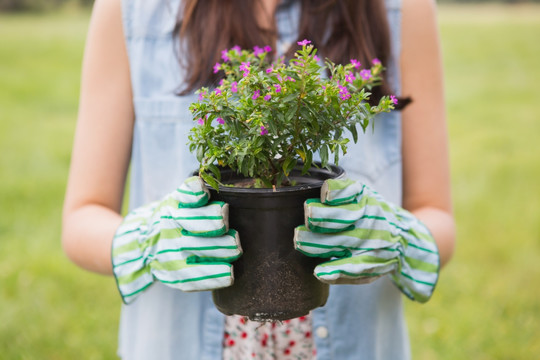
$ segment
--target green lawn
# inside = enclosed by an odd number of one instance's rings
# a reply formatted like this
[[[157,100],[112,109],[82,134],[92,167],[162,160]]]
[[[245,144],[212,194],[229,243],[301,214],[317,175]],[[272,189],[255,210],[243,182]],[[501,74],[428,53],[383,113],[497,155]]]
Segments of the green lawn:
[[[443,7],[440,12],[441,31],[445,63],[453,180],[453,193],[458,231],[457,251],[453,260],[443,272],[439,288],[431,302],[425,305],[408,304],[407,310],[415,359],[533,359],[540,353],[540,291],[538,287],[540,276],[540,136],[540,41],[540,7],[507,8],[508,7]]]
[[[540,7],[515,8],[484,6],[445,7],[440,12],[446,74],[455,208],[458,225],[458,245],[455,258],[443,272],[439,287],[432,301],[425,305],[406,302],[414,359],[530,359],[540,352],[540,291],[536,290],[540,277],[540,152],[536,146],[540,139],[540,16]],[[31,17],[0,15],[0,359],[114,359],[120,302],[112,279],[84,272],[73,265],[64,257],[60,244],[60,217],[76,115],[81,60],[89,14],[75,13]]]

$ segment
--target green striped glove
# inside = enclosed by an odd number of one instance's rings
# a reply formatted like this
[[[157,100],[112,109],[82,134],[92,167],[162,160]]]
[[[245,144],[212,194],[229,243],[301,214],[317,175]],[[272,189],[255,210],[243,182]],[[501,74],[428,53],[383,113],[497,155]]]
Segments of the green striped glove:
[[[112,245],[112,255],[113,271],[124,303],[129,304],[156,279],[168,286],[185,291],[193,291],[208,290],[230,286],[234,280],[231,262],[239,258],[242,253],[237,232],[228,228],[228,205],[222,202],[209,202],[209,192],[198,177],[190,177],[176,191],[166,196],[161,200],[136,209],[129,213],[117,230]]]
[[[296,249],[309,256],[333,259],[317,266],[314,271],[316,277],[324,282],[332,284],[353,284],[368,283],[388,273],[398,288],[411,299],[424,303],[431,297],[438,278],[439,270],[439,253],[434,239],[427,228],[411,213],[384,200],[381,195],[366,186],[351,180],[326,180],[321,191],[321,199],[309,199],[305,204],[305,212],[306,224],[296,228],[294,240]]]

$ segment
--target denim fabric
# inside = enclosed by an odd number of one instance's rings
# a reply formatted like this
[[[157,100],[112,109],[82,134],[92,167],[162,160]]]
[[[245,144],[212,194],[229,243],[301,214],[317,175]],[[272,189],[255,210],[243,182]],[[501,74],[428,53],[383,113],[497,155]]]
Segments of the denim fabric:
[[[131,167],[130,208],[136,207],[157,199],[178,186],[197,166],[196,158],[188,151],[186,144],[188,131],[194,124],[188,110],[189,104],[197,99],[195,95],[179,96],[175,95],[184,75],[178,64],[177,43],[172,33],[177,16],[180,0],[122,0],[124,29],[129,58],[136,119],[135,123]],[[156,283],[132,304],[122,308],[119,341],[119,355],[124,359],[159,359],[220,360],[225,317],[214,308],[210,292],[184,293]],[[313,311],[313,330],[317,351],[317,360],[332,359],[409,359],[409,347],[401,300],[401,294],[388,279],[381,279],[371,284],[356,286],[342,285],[332,286],[327,305]],[[375,130],[360,136],[358,144],[351,143],[348,152],[340,162],[350,177],[365,182],[396,204],[401,204],[402,173],[401,168],[401,124],[400,113],[381,115],[376,121]],[[296,41],[299,12],[299,1],[283,1],[276,15],[279,37],[276,50],[282,54],[292,42]],[[386,0],[392,36],[393,60],[387,66],[393,88],[399,93],[399,70],[401,0]]]

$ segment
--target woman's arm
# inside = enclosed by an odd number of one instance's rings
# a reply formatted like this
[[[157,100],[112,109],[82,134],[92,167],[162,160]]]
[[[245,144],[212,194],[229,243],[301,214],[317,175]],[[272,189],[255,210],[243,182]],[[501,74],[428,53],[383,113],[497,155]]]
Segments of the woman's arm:
[[[451,205],[449,163],[443,82],[442,64],[436,18],[435,0],[408,0],[403,2],[402,37],[402,53],[401,57],[402,75],[402,92],[404,96],[410,96],[414,100],[403,112],[403,151],[404,193],[403,206],[416,215],[431,231],[438,244],[442,265],[446,264],[453,254],[455,239],[455,228]]]
[[[96,0],[90,24],[82,70],[81,89],[78,119],[72,155],[70,172],[64,206],[62,237],[64,250],[70,259],[82,268],[102,274],[112,274],[111,257],[111,244],[114,234],[122,219],[120,213],[126,175],[130,157],[134,115],[128,61],[121,20],[121,6],[119,0]]]

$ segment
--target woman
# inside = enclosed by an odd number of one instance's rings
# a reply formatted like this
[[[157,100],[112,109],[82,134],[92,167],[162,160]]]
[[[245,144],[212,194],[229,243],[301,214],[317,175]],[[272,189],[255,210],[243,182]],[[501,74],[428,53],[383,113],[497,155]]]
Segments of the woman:
[[[68,256],[79,266],[97,273],[112,274],[110,252],[113,236],[123,220],[120,212],[126,179],[131,160],[130,207],[134,208],[158,199],[176,187],[198,165],[184,144],[192,122],[187,106],[196,99],[191,91],[216,80],[209,71],[223,48],[237,44],[243,47],[272,44],[278,56],[285,54],[298,39],[309,38],[326,55],[341,63],[355,57],[364,62],[378,56],[388,67],[386,89],[412,98],[412,103],[401,112],[396,112],[379,120],[374,132],[349,149],[349,155],[340,162],[351,178],[370,185],[395,204],[401,204],[427,226],[437,243],[442,266],[451,258],[454,244],[454,227],[450,201],[448,161],[441,64],[433,0],[295,1],[282,0],[232,1],[97,0],[90,25],[83,67],[80,107],[63,219],[63,244]],[[126,359],[208,359],[264,357],[275,358],[310,358],[316,353],[317,359],[407,359],[410,355],[399,290],[385,277],[368,285],[333,285],[327,306],[315,310],[307,317],[284,324],[256,326],[233,317],[226,318],[214,308],[208,292],[186,293],[156,284],[122,310],[119,354]],[[303,335],[290,341],[291,332]]]

